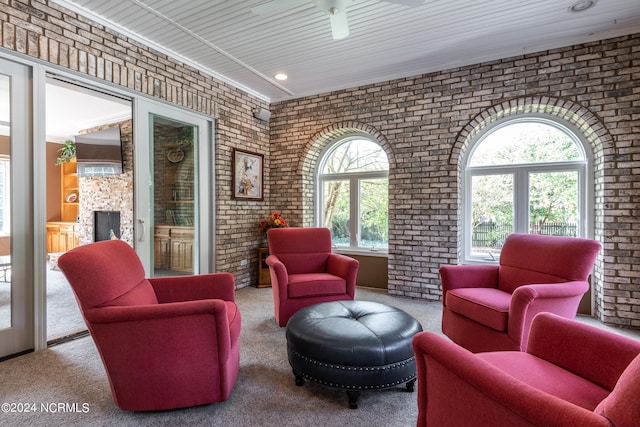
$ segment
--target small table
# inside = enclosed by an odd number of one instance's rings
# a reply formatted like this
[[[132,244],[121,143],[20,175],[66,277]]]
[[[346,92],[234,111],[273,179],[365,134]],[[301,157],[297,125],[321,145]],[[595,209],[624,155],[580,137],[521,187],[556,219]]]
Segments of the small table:
[[[416,379],[416,368],[415,357],[411,343],[414,335],[422,330],[420,323],[409,314],[397,308],[376,302],[348,300],[315,304],[301,309],[290,318],[286,328],[288,358],[295,377],[296,385],[302,386],[307,379],[327,386],[346,390],[350,409],[356,409],[361,390],[378,390],[406,384],[406,390],[412,392]]]

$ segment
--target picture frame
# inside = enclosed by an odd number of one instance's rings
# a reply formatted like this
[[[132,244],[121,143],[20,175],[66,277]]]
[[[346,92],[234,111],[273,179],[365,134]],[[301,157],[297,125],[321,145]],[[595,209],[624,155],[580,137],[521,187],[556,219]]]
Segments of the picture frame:
[[[264,157],[260,154],[233,148],[232,157],[232,196],[234,199],[263,201],[263,179]]]

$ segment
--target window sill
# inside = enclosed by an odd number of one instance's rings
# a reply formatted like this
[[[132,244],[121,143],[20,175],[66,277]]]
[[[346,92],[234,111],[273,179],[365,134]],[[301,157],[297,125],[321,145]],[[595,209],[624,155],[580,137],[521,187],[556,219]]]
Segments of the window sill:
[[[384,250],[357,249],[353,248],[334,248],[332,252],[345,255],[366,256],[375,257],[379,257],[388,258],[388,253],[386,249]]]

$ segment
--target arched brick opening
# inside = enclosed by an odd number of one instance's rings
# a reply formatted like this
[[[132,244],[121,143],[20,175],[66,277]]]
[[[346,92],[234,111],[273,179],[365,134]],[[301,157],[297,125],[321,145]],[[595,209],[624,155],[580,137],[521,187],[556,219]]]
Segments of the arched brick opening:
[[[386,138],[376,129],[369,125],[357,122],[340,122],[323,129],[311,138],[305,147],[299,162],[297,171],[302,180],[302,226],[307,227],[315,226],[315,219],[314,215],[316,171],[321,154],[324,148],[331,142],[342,137],[354,134],[366,135],[378,143],[383,149],[387,155],[389,162],[389,186],[391,189],[392,183],[392,172],[395,163],[392,149]],[[392,201],[389,199],[389,205],[391,210]]]
[[[529,97],[510,100],[496,105],[480,113],[460,131],[450,153],[449,164],[455,167],[457,172],[457,189],[458,207],[457,218],[458,230],[457,259],[461,259],[462,243],[461,228],[462,214],[461,210],[462,202],[462,188],[464,165],[464,154],[478,133],[493,122],[509,117],[515,118],[519,115],[532,114],[536,113],[550,115],[571,124],[580,132],[591,148],[593,158],[594,210],[593,238],[604,244],[605,236],[604,212],[605,206],[605,153],[614,146],[612,138],[598,117],[585,108],[574,102],[558,98],[544,97]],[[605,317],[605,253],[606,247],[600,254],[596,262],[592,279],[592,289],[594,305],[592,314],[604,321]]]

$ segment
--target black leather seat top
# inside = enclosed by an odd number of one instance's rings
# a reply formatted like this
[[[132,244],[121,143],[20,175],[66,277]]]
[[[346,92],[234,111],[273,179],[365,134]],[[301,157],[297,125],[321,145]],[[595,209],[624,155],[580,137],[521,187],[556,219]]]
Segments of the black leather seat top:
[[[316,304],[302,309],[295,313],[288,322],[286,332],[287,342],[289,349],[318,361],[346,366],[357,366],[361,367],[386,365],[402,361],[413,357],[413,350],[411,346],[411,340],[416,333],[422,331],[422,327],[418,321],[407,313],[397,308],[376,302],[351,300]]]

